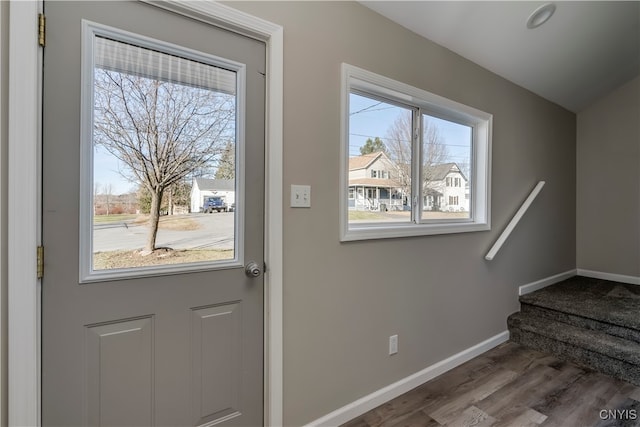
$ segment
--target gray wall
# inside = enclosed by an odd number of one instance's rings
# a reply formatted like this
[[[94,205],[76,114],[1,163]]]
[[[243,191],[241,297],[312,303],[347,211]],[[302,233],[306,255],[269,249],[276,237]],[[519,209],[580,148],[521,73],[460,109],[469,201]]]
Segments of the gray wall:
[[[234,2],[229,5],[284,26],[284,44],[284,179],[285,201],[291,184],[312,185],[312,209],[284,209],[284,364],[284,407],[286,424],[298,427],[505,330],[507,316],[518,309],[517,286],[575,268],[575,115],[524,90],[353,2]],[[493,229],[489,232],[345,243],[340,244],[338,201],[340,154],[340,62],[346,62],[494,114],[492,208]],[[547,185],[493,263],[485,262],[484,255],[538,180],[547,180]],[[388,336],[399,333],[399,354],[387,356]]]
[[[0,1],[0,95],[0,216],[0,356],[0,379],[0,397],[0,426],[6,426],[8,421],[7,414],[7,359],[6,355],[7,343],[7,240],[7,205],[6,201],[8,196],[7,185],[7,153],[8,139],[7,118],[8,88],[8,17],[9,3],[5,1]]]
[[[577,266],[582,269],[640,277],[640,75],[593,104],[577,115]]]
[[[383,18],[356,3],[337,2],[303,3],[235,3],[231,5],[285,26],[285,128],[284,181],[285,195],[291,184],[312,184],[312,209],[285,209],[284,336],[285,423],[292,426],[300,426],[505,330],[507,316],[518,309],[517,286],[575,268],[575,115],[526,91]],[[341,62],[347,62],[494,114],[492,209],[493,230],[488,232],[339,244],[338,204],[339,148],[339,87]],[[489,264],[482,258],[537,181],[547,180],[546,187],[495,260]],[[399,354],[387,357],[387,342],[390,334],[399,334]],[[2,236],[6,228],[5,167],[2,163]],[[4,250],[0,259],[2,288],[6,290]],[[2,133],[2,159],[6,162],[6,137]]]

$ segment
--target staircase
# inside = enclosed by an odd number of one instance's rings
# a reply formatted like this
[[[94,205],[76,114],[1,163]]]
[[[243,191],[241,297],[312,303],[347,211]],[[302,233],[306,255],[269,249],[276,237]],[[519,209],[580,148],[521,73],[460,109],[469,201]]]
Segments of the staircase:
[[[513,314],[508,319],[508,326],[511,340],[526,346],[550,353],[634,384],[640,387],[640,286],[577,276],[520,297],[521,311]]]

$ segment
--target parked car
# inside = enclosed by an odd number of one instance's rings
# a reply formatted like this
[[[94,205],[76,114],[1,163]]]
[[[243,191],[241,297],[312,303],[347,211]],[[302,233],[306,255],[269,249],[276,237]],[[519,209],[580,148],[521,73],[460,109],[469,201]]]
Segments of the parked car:
[[[224,211],[225,213],[228,209],[225,201],[222,197],[216,196],[211,197],[207,197],[204,199],[204,203],[202,208],[202,212],[207,213],[212,213],[213,211],[220,212]]]

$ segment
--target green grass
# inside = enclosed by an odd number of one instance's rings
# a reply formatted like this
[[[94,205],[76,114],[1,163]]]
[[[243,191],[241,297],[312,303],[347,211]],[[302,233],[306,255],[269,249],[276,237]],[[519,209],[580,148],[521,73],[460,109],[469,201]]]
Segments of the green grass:
[[[106,223],[121,222],[129,220],[134,220],[139,216],[135,214],[117,214],[113,215],[94,215],[94,224],[101,224]]]
[[[386,217],[380,214],[375,212],[361,211],[349,211],[349,219],[350,221],[361,220],[377,220],[386,219]]]

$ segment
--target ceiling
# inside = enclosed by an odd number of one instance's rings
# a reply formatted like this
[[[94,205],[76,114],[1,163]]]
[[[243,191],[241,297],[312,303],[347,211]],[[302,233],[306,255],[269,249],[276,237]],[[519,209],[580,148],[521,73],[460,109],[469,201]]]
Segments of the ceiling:
[[[530,14],[546,2],[513,1],[482,2],[478,1],[360,1],[363,5],[495,73],[533,92],[574,112],[579,112],[600,97],[640,74],[640,1],[555,1],[556,13],[543,25],[529,30],[525,24]]]

